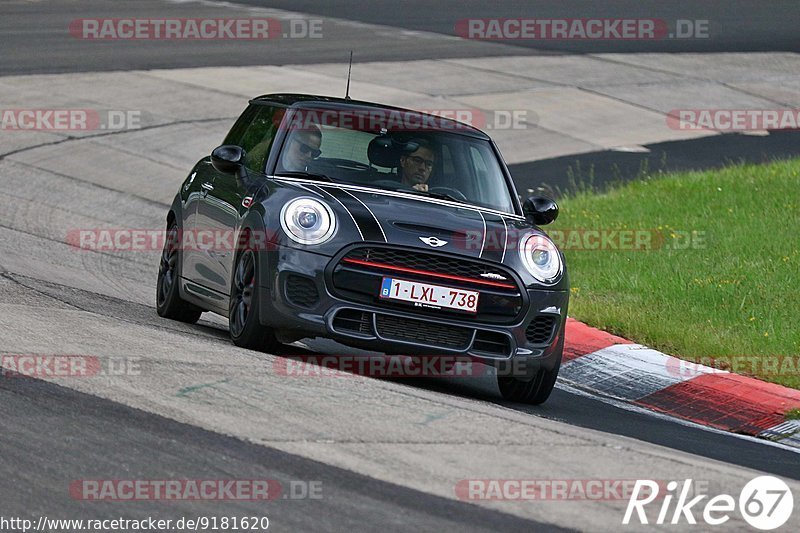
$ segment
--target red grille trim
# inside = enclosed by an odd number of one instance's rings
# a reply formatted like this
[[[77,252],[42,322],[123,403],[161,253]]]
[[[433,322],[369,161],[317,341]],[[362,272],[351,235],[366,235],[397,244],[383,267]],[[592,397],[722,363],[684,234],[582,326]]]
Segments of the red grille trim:
[[[392,265],[384,263],[374,262],[351,258],[345,258],[341,261],[349,263],[395,271],[422,275],[471,283],[489,286],[517,290],[516,285],[495,281],[478,279],[447,274],[443,274],[430,271],[416,269]]]

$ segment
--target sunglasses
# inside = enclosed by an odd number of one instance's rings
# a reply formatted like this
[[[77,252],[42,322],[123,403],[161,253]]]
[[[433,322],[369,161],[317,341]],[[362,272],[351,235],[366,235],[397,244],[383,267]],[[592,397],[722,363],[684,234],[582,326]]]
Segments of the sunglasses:
[[[298,139],[293,139],[299,146],[301,153],[308,155],[310,154],[312,158],[317,158],[322,154],[321,150],[313,147],[303,142]]]

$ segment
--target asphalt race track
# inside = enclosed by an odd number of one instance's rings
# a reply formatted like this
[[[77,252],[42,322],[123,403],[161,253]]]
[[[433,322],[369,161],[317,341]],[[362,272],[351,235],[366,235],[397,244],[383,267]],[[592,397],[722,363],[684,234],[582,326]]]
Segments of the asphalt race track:
[[[337,62],[344,61],[353,49],[355,62],[512,55],[547,54],[570,52],[683,52],[796,50],[800,45],[794,18],[786,15],[796,11],[796,4],[790,0],[771,2],[767,10],[758,2],[739,0],[734,2],[673,5],[669,3],[626,0],[609,7],[587,0],[530,3],[522,2],[489,3],[476,0],[448,4],[431,9],[425,0],[407,0],[377,3],[378,8],[365,10],[359,1],[324,2],[317,0],[264,2],[257,0],[244,0],[237,5],[267,7],[290,12],[327,17],[326,46],[322,47],[312,40],[278,41],[265,46],[257,41],[249,43],[141,42],[132,47],[123,42],[107,42],[100,48],[89,42],[78,42],[63,31],[64,22],[84,17],[148,17],[155,13],[164,18],[184,16],[219,16],[221,2],[187,2],[183,0],[140,0],[121,9],[101,0],[59,1],[49,2],[45,11],[37,1],[8,0],[0,25],[5,53],[0,59],[0,71],[7,73],[43,73],[210,66],[260,65]],[[468,42],[455,38],[455,21],[472,17],[478,18],[549,17],[650,17],[673,21],[679,19],[707,19],[716,38],[707,40],[621,41],[590,41],[588,45],[571,41],[549,41],[545,43],[525,41]],[[383,26],[385,31],[379,31],[353,22]],[[454,36],[450,40],[433,39],[434,36]]]
[[[139,253],[76,251],[65,236],[71,228],[161,228],[171,196],[199,153],[177,153],[172,161],[165,158],[172,145],[156,151],[150,134],[173,140],[178,152],[187,135],[214,140],[231,125],[231,108],[245,100],[220,91],[224,111],[199,101],[196,122],[162,124],[145,131],[24,139],[4,132],[0,160],[0,354],[67,354],[95,358],[104,369],[120,363],[126,370],[92,377],[35,379],[0,376],[0,517],[86,519],[268,516],[274,531],[437,531],[644,530],[644,526],[620,526],[628,500],[616,498],[562,501],[464,501],[456,488],[463,479],[596,480],[696,480],[712,494],[738,494],[743,485],[760,474],[778,475],[800,496],[800,454],[786,447],[707,429],[615,405],[559,386],[545,406],[531,407],[502,402],[492,378],[398,379],[299,377],[281,374],[283,354],[348,353],[348,349],[320,339],[293,344],[281,354],[264,354],[236,348],[229,342],[225,320],[206,314],[196,326],[164,320],[155,314],[154,297],[159,251]],[[341,62],[350,49],[359,49],[359,62],[565,53],[573,49],[462,41],[452,36],[452,21],[471,16],[511,16],[525,7],[443,3],[429,19],[421,14],[428,2],[385,2],[381,8],[360,11],[352,1],[333,9],[327,2],[273,2],[270,7],[335,18],[326,46],[300,40],[267,47],[254,43],[149,43],[111,42],[99,47],[63,35],[68,21],[81,17],[223,17],[221,3],[148,0],[123,4],[96,0],[43,2],[11,0],[0,5],[0,88],[12,76],[85,74],[89,93],[93,73],[150,69]],[[93,501],[77,497],[69,488],[78,480],[272,480],[280,481],[283,493],[275,501]],[[653,16],[726,20],[735,10],[737,22],[720,41],[702,44],[709,51],[794,50],[797,32],[780,10],[797,8],[788,3],[764,11],[758,3],[735,2],[737,9],[673,13],[663,6]],[[131,156],[126,166],[98,156],[111,146]],[[48,107],[48,82],[65,83],[54,76],[29,89]],[[185,94],[135,94],[143,100],[193,99],[189,85]],[[735,512],[720,531],[745,530],[749,525]],[[32,104],[21,96],[0,105],[8,109]],[[584,12],[593,2],[569,2],[572,12]],[[639,2],[624,2],[615,9],[637,12]],[[796,510],[785,530],[800,529]],[[172,172],[168,180],[152,173],[158,167]],[[311,486],[319,488],[319,497],[308,497]],[[673,530],[694,530],[684,522]],[[82,160],[96,161],[86,172]],[[600,7],[585,16],[602,16]]]

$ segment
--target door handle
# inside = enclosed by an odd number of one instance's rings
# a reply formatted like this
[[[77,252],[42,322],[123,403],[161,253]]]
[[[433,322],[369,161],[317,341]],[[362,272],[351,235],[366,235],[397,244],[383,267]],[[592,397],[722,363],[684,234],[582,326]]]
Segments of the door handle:
[[[205,182],[201,184],[202,189],[206,190],[207,191],[212,191],[214,188],[212,184],[208,182]]]

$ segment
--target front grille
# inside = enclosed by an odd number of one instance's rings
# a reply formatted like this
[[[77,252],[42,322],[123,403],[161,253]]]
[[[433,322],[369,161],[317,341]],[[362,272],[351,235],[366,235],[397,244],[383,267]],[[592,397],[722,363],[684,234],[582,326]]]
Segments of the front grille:
[[[533,319],[526,329],[526,337],[529,342],[533,344],[545,344],[549,343],[552,337],[557,318],[551,315],[540,315]]]
[[[338,257],[329,272],[330,287],[333,295],[345,301],[391,309],[412,308],[414,314],[428,317],[432,320],[442,317],[456,317],[460,320],[498,324],[510,324],[518,320],[524,304],[523,290],[518,285],[514,273],[503,266],[470,258],[433,253],[418,249],[372,245],[349,248]],[[379,297],[383,281],[386,277],[402,279],[480,292],[477,311],[474,315],[447,308],[438,309],[415,306],[411,303]]]
[[[369,335],[373,335],[372,318],[372,313],[354,310],[346,309],[337,313],[333,321],[332,326],[334,330],[339,331],[354,332]]]
[[[286,278],[286,296],[289,301],[297,306],[309,308],[317,304],[319,300],[319,295],[314,280],[303,276],[292,274]]]
[[[376,318],[377,332],[386,339],[399,340],[456,349],[467,349],[471,340],[473,331],[472,329],[446,325],[425,321],[405,318],[381,314],[377,314]]]
[[[346,263],[355,261],[361,266],[370,267],[371,262],[377,270],[383,267],[394,267],[399,274],[405,271],[431,274],[435,277],[440,277],[441,281],[454,280],[486,287],[491,287],[495,290],[501,290],[517,292],[518,288],[512,277],[504,269],[463,258],[450,257],[431,254],[418,251],[401,250],[384,247],[362,247],[353,250],[346,254],[342,261]]]
[[[508,336],[504,334],[495,332],[477,330],[476,337],[472,349],[474,351],[486,353],[506,356],[510,355],[511,347],[510,340]]]

